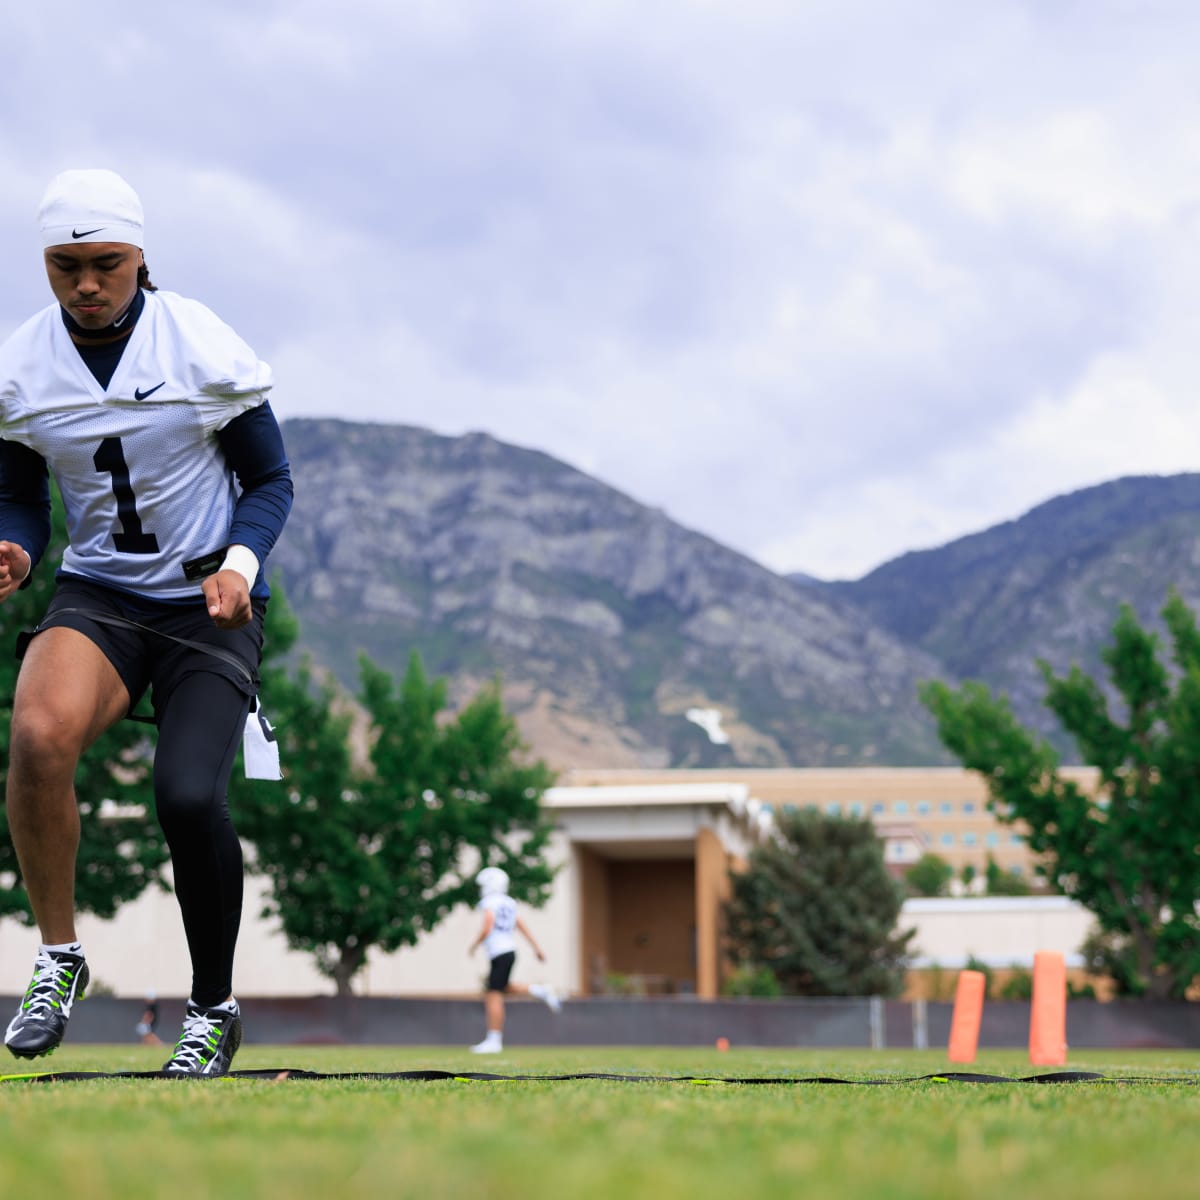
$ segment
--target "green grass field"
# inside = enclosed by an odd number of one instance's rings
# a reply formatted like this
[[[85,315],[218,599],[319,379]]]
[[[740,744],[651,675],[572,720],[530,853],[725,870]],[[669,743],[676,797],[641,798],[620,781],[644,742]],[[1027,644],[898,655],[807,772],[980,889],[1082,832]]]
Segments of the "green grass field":
[[[1069,1069],[1190,1078],[1184,1083],[975,1084],[929,1082],[876,1088],[811,1085],[748,1086],[598,1081],[480,1083],[342,1080],[90,1081],[49,1084],[0,1083],[0,1197],[106,1197],[458,1197],[491,1200],[655,1197],[659,1200],[777,1196],[911,1198],[1152,1200],[1200,1196],[1200,1051],[1073,1054]],[[518,1048],[484,1059],[455,1048],[246,1046],[235,1062],[238,1068],[293,1067],[328,1072],[436,1069],[537,1075],[586,1071],[630,1074],[885,1077],[967,1069],[1017,1076],[1037,1074],[1021,1052],[982,1052],[972,1068],[950,1068],[943,1053],[619,1048]],[[164,1052],[140,1047],[69,1046],[30,1066],[37,1071],[157,1070]],[[0,1072],[17,1073],[30,1067],[5,1057]]]

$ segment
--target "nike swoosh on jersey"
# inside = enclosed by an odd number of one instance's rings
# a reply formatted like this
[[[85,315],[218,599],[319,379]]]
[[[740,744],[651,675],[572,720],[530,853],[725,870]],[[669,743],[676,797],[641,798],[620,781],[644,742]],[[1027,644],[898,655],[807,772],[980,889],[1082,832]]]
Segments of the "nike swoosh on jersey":
[[[145,391],[135,388],[134,396],[136,400],[141,401],[147,398],[162,387],[165,386],[165,381]]]

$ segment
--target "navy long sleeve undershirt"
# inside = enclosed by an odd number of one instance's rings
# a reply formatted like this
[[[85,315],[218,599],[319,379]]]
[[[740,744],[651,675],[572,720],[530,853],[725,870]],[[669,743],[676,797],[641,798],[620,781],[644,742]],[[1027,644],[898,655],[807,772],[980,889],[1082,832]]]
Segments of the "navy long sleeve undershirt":
[[[34,451],[19,443],[0,439],[0,537],[18,544],[27,551],[34,567],[44,553],[51,535],[51,504],[48,472],[44,459]],[[30,574],[21,586],[26,586],[32,577],[32,566]]]
[[[241,492],[236,502],[229,535],[229,542],[247,546],[263,564],[283,529],[292,505],[293,487],[289,465],[280,429],[268,401],[231,420],[217,435],[219,445],[238,482]],[[261,573],[255,592],[265,591],[265,581]]]

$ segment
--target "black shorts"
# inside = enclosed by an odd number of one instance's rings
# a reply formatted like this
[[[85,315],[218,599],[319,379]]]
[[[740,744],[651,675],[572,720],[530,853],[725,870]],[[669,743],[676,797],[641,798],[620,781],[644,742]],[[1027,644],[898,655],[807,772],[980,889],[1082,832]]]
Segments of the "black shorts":
[[[129,694],[131,712],[149,687],[156,719],[179,681],[191,673],[205,672],[225,677],[247,696],[256,696],[259,684],[258,671],[262,650],[265,601],[254,598],[252,621],[237,630],[222,630],[213,624],[202,595],[193,603],[169,603],[136,596],[75,576],[60,576],[46,614],[32,636],[52,627],[67,627],[82,633],[100,648],[119,674]],[[102,623],[93,616],[120,617],[147,628],[139,629]],[[185,639],[203,644],[236,660],[230,661],[206,650],[183,645],[173,639]],[[18,657],[22,657],[28,638],[18,642]]]
[[[515,951],[510,951],[491,958],[487,990],[504,992],[507,988],[515,959]]]

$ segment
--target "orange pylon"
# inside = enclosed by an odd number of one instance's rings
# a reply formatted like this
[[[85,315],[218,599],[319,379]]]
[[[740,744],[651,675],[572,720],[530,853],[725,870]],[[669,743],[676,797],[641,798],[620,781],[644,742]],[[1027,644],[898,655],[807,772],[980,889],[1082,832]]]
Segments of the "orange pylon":
[[[1034,959],[1032,1000],[1029,1045],[1030,1062],[1034,1065],[1065,1065],[1067,1056],[1066,1025],[1066,997],[1067,993],[1065,959],[1060,952],[1036,952]]]
[[[979,1037],[986,986],[986,978],[983,972],[963,969],[958,976],[952,1019],[948,1052],[949,1062],[970,1063],[975,1059]]]

